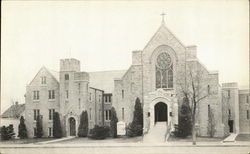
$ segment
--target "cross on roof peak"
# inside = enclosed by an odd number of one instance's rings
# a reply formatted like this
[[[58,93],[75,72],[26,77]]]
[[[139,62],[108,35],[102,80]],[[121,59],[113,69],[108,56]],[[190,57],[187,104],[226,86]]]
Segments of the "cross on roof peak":
[[[160,15],[162,16],[162,24],[166,23],[165,22],[165,21],[164,18],[165,20],[165,15],[166,15],[163,11]]]

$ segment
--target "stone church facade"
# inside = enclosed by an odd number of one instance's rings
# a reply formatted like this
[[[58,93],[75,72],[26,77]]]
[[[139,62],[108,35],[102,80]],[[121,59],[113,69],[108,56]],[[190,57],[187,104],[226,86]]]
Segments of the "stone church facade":
[[[42,67],[35,77],[26,88],[26,104],[25,115],[29,137],[33,137],[36,130],[36,116],[41,115],[43,119],[44,136],[53,136],[52,132],[53,112],[59,112],[64,136],[76,136],[79,123],[80,115],[83,110],[87,110],[89,118],[89,127],[90,129],[97,125],[109,125],[110,117],[110,110],[112,106],[116,109],[118,120],[123,121],[127,124],[132,121],[135,101],[138,97],[143,105],[144,127],[144,132],[150,131],[157,122],[165,122],[169,131],[174,130],[174,125],[178,124],[178,116],[181,104],[184,96],[182,92],[182,85],[186,85],[187,81],[187,72],[194,70],[198,70],[202,71],[203,79],[200,84],[203,90],[200,95],[210,94],[200,102],[197,107],[196,125],[198,135],[203,136],[208,136],[208,111],[213,110],[216,137],[226,136],[229,132],[242,133],[240,132],[249,133],[250,129],[249,111],[250,107],[248,90],[239,90],[236,83],[225,83],[220,86],[217,71],[209,71],[197,58],[197,53],[196,46],[185,46],[169,30],[163,22],[157,31],[142,51],[133,51],[132,58],[132,64],[128,70],[95,72],[81,72],[80,65],[80,61],[73,59],[62,59],[60,62],[60,71],[58,72]]]

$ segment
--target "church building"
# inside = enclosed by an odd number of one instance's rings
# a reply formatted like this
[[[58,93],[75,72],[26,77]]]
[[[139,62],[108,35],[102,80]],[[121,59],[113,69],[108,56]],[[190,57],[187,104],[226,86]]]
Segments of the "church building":
[[[87,72],[81,71],[80,66],[80,62],[76,59],[60,59],[60,71],[55,71],[42,67],[31,82],[26,86],[25,109],[25,118],[29,137],[33,137],[36,131],[36,119],[38,114],[42,116],[44,136],[52,136],[53,112],[59,112],[64,136],[76,136],[81,112],[85,110],[88,112],[89,126],[90,129],[97,125],[109,125],[110,119],[110,110],[113,105],[118,115],[118,121],[124,121],[126,125],[132,121],[134,109],[135,101],[138,98],[142,104],[144,120],[144,134],[150,133],[160,123],[165,123],[161,129],[165,132],[169,133],[174,130],[174,126],[178,124],[178,115],[183,101],[184,95],[183,91],[190,88],[191,80],[197,83],[196,87],[199,92],[197,97],[202,98],[197,105],[196,126],[198,136],[209,136],[208,129],[210,112],[213,112],[213,120],[215,132],[214,136],[217,137],[227,136],[230,132],[237,133],[250,133],[250,111],[249,90],[239,90],[237,83],[227,83],[219,84],[219,75],[217,71],[210,71],[201,63],[197,57],[197,47],[193,45],[189,46],[184,45],[166,26],[164,19],[157,31],[143,49],[132,53],[132,64],[127,70],[113,71]]]

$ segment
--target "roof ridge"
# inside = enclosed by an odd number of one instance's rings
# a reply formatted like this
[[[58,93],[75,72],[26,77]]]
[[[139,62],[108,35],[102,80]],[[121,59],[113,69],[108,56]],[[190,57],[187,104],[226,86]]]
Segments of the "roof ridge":
[[[91,73],[102,72],[113,72],[118,71],[116,72],[121,71],[126,71],[126,69],[122,69],[124,70],[111,70],[99,71],[92,71],[87,73]]]

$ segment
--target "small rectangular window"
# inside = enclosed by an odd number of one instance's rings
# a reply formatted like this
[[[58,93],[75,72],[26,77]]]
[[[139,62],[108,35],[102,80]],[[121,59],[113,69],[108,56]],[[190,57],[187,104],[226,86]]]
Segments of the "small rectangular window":
[[[36,100],[36,91],[33,91],[33,100]]]
[[[48,91],[49,95],[49,99],[51,99],[52,98],[51,94],[51,90]]]
[[[108,117],[110,121],[111,119],[111,110],[108,110],[108,112],[109,116]]]
[[[49,109],[49,120],[53,120],[53,116],[55,111],[55,109]]]
[[[105,120],[107,121],[111,120],[111,110],[105,110]]]
[[[40,115],[40,111],[41,110],[37,109],[32,110],[34,111],[34,121],[36,121],[38,116]]]
[[[101,105],[101,95],[99,95],[99,102]]]
[[[69,97],[69,93],[68,90],[64,91],[66,92],[66,99],[70,98]]]
[[[111,102],[111,95],[109,95],[109,100],[107,101]]]
[[[246,103],[249,103],[249,95],[247,95],[246,98]]]
[[[124,98],[124,90],[122,90],[122,98]]]
[[[228,96],[230,99],[230,90],[228,90]]]
[[[91,119],[91,112],[92,112],[90,107],[90,121]]]
[[[249,110],[247,110],[247,119],[249,119]]]
[[[52,137],[52,127],[49,127],[48,130],[48,137]]]
[[[101,110],[99,110],[99,120],[101,120]]]
[[[34,110],[34,120],[36,120],[37,115],[36,114],[36,110]]]
[[[89,95],[89,99],[91,102],[91,92]]]
[[[65,74],[65,80],[69,80],[69,74]]]
[[[208,105],[208,118],[210,115],[211,110],[210,109],[210,105]]]
[[[33,100],[39,100],[39,91],[33,91]]]
[[[207,86],[207,92],[209,96],[210,93],[210,85]]]
[[[41,84],[46,84],[46,76],[42,76],[41,79]]]
[[[108,112],[109,111],[105,110],[105,120],[108,120]]]
[[[122,120],[124,120],[124,108],[122,108]]]
[[[55,99],[55,90],[52,90],[52,99]]]
[[[36,135],[36,128],[35,127],[33,128],[34,138]]]
[[[79,109],[81,108],[81,99],[80,98],[78,99]]]
[[[55,90],[49,90],[49,99],[55,99]]]
[[[37,100],[39,100],[39,91],[37,91]]]

